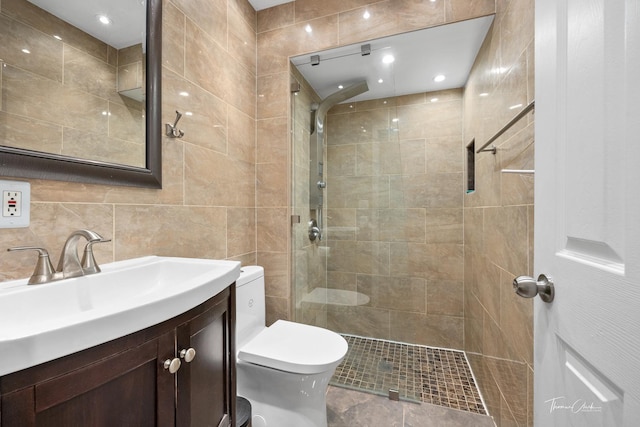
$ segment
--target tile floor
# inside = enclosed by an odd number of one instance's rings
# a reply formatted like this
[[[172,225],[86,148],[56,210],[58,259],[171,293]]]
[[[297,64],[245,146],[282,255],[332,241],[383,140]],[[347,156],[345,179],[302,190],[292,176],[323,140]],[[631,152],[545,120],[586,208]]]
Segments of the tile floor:
[[[493,419],[488,416],[426,403],[417,403],[401,401],[392,401],[385,397],[358,391],[338,387],[330,386],[327,395],[327,405],[328,427],[495,427]]]
[[[422,346],[348,335],[343,335],[349,345],[349,349],[342,363],[338,367],[331,381],[331,385],[388,396],[390,390],[397,390],[401,400],[428,403],[478,414],[486,415],[485,409],[464,353],[460,351]]]

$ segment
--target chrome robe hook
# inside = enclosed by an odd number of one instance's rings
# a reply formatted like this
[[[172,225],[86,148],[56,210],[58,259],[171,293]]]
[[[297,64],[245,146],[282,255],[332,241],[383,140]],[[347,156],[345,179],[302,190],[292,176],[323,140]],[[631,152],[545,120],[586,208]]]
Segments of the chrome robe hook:
[[[180,119],[183,115],[178,111],[176,109],[176,119],[173,125],[169,123],[166,123],[165,127],[166,131],[166,135],[171,138],[181,138],[184,136],[184,132],[181,130],[177,129],[177,124]]]

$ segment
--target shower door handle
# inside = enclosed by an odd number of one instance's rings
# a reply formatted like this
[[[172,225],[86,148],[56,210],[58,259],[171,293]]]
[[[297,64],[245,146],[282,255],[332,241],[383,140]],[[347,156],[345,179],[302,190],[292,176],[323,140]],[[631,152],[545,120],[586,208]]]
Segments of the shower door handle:
[[[325,181],[321,180],[320,179],[317,183],[317,187],[322,190],[322,189],[326,188],[326,184],[327,185]]]

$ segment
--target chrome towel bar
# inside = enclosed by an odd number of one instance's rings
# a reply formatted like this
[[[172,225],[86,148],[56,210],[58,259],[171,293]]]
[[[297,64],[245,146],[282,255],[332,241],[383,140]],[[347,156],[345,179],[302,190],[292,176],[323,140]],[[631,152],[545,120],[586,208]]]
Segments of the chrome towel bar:
[[[534,108],[535,104],[535,100],[533,100],[524,108],[513,118],[477,150],[476,153],[487,152],[491,152],[496,155],[496,147],[494,146],[486,148],[491,144],[504,133],[523,117],[527,114]]]

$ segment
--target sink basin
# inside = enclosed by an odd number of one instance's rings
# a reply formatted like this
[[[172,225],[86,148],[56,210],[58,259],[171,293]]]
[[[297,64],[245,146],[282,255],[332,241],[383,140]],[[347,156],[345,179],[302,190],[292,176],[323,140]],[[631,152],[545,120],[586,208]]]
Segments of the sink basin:
[[[150,256],[101,265],[101,273],[38,285],[27,285],[27,279],[18,280],[0,283],[0,352],[2,359],[0,366],[0,376],[26,368],[106,342],[157,324],[183,313],[221,292],[238,278],[240,273],[240,263],[235,261]]]

